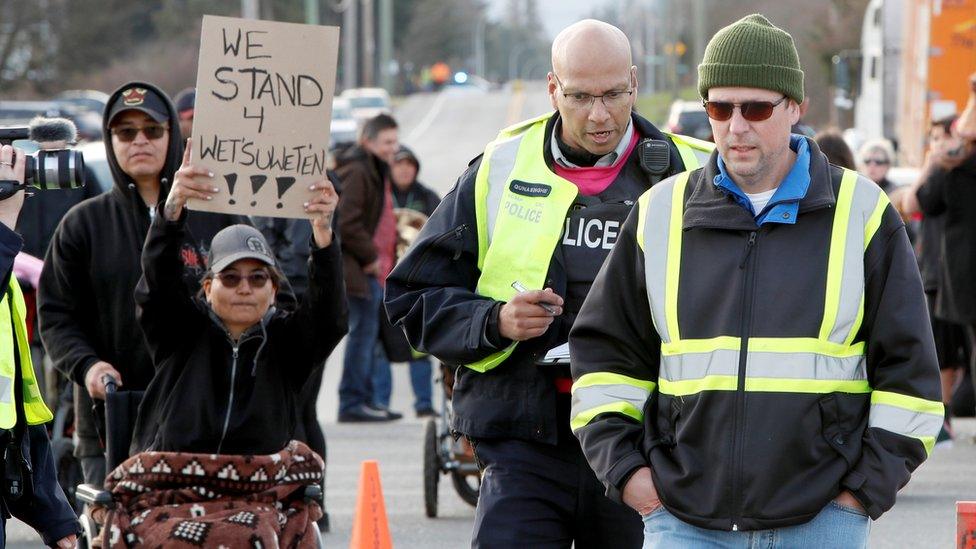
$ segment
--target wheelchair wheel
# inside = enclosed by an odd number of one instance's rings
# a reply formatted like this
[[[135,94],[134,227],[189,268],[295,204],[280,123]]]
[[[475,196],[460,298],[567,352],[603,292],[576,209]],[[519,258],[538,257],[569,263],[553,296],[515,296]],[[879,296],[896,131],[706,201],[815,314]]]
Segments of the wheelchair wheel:
[[[79,519],[79,522],[81,526],[81,532],[77,539],[77,549],[91,549],[93,546],[93,541],[99,536],[99,526],[86,514],[82,514]]]
[[[470,505],[476,508],[479,494],[481,479],[480,475],[476,474],[465,474],[456,470],[451,472],[451,477],[454,487],[461,499]]]
[[[438,485],[440,473],[440,461],[439,456],[440,452],[436,422],[431,418],[426,424],[425,431],[423,476],[424,474],[424,499],[426,516],[432,518],[437,517],[438,497]]]

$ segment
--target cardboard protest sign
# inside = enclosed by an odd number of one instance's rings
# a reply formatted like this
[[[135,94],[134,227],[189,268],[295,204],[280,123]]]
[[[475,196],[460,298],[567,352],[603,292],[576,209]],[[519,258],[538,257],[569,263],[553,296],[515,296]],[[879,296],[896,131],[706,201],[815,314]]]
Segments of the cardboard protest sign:
[[[204,16],[199,61],[191,158],[194,165],[203,166],[215,173],[214,183],[220,190],[212,201],[190,200],[188,206],[196,210],[264,216],[306,218],[303,205],[312,196],[308,186],[325,177],[330,135],[330,125],[339,39],[339,28],[211,16]]]

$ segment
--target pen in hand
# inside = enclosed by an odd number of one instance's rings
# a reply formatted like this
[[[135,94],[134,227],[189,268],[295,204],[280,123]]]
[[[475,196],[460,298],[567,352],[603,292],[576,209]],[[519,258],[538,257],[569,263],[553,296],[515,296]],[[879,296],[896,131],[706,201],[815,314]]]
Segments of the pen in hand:
[[[536,303],[538,305],[550,314],[555,315],[556,311],[553,304],[541,301]],[[529,290],[522,285],[517,279],[511,285],[516,291],[521,293]]]

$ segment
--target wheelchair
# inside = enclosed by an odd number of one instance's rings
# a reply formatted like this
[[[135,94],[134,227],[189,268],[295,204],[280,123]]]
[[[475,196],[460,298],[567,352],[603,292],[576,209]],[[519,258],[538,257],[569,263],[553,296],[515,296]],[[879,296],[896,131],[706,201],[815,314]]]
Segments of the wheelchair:
[[[480,471],[477,465],[472,447],[465,438],[454,439],[450,427],[452,418],[451,399],[453,391],[454,371],[451,367],[442,363],[441,368],[441,417],[428,419],[425,427],[423,473],[423,488],[426,517],[434,518],[437,516],[438,502],[438,484],[442,474],[449,475],[454,488],[462,500],[472,506],[477,505],[481,481]]]
[[[104,409],[106,427],[104,437],[107,473],[111,473],[115,468],[129,457],[128,452],[131,441],[133,425],[144,391],[119,391],[113,378],[106,376],[103,380],[106,390]],[[99,508],[109,510],[114,508],[116,504],[112,493],[99,486],[88,484],[80,484],[75,491],[75,497],[78,503],[86,505],[86,511],[80,515],[79,521],[82,529],[76,547],[80,549],[89,549],[100,545],[98,541],[101,534],[102,525],[92,517],[92,510]],[[302,495],[306,503],[315,502],[324,510],[324,495],[320,485],[306,486]],[[318,528],[313,528],[318,548],[324,547],[323,540]]]

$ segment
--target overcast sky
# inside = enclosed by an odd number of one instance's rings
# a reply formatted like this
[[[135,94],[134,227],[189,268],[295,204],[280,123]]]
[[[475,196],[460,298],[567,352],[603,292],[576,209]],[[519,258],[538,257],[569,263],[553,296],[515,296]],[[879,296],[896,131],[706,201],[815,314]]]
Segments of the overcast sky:
[[[591,14],[593,10],[615,0],[537,0],[539,14],[545,28],[549,34],[550,39],[554,37],[556,33],[570,24]],[[489,0],[489,16],[496,19],[503,17],[508,0]]]

